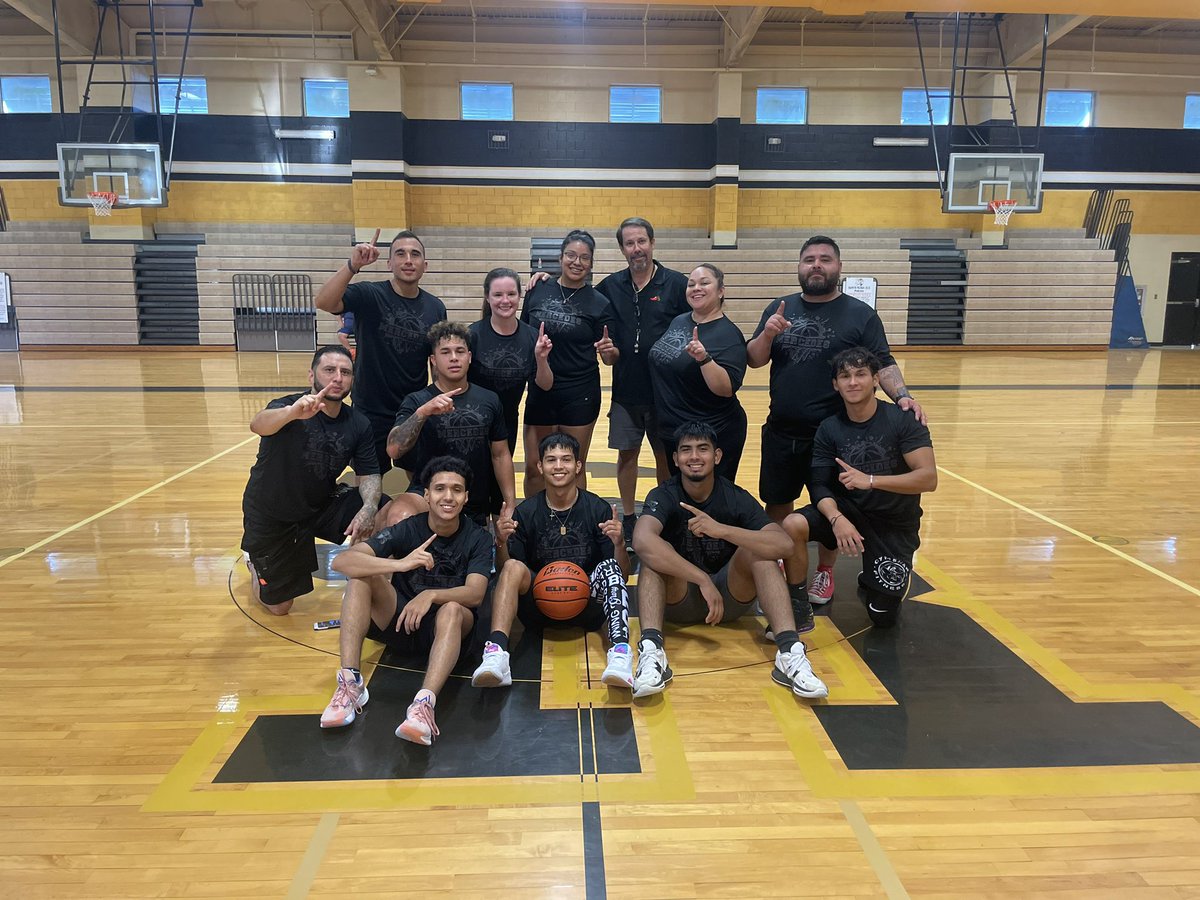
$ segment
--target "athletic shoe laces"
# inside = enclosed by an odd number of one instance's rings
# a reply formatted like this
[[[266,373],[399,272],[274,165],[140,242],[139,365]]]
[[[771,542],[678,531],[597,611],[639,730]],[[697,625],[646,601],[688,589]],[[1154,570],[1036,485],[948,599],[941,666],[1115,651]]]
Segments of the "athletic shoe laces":
[[[408,713],[409,717],[425,726],[429,731],[432,737],[437,737],[440,733],[435,723],[433,707],[425,700],[414,702],[410,708]]]

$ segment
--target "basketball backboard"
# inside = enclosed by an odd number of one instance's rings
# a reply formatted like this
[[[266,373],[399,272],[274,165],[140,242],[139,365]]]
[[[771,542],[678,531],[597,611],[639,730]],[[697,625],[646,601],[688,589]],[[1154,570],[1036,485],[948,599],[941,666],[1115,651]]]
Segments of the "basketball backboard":
[[[160,148],[158,144],[135,144],[63,143],[57,145],[61,204],[69,206],[89,206],[88,192],[110,192],[118,196],[117,206],[129,207],[156,207],[165,205]]]
[[[947,166],[947,188],[944,198],[944,212],[988,212],[988,202],[1014,199],[1017,203],[1014,212],[1040,212],[1042,205],[1042,185],[1044,154],[1004,153],[951,153]]]

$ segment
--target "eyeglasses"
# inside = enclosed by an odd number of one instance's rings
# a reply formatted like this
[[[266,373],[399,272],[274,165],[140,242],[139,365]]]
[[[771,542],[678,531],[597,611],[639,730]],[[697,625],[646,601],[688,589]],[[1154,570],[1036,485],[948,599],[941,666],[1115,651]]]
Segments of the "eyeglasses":
[[[590,265],[592,263],[593,259],[591,255],[582,255],[570,250],[563,251],[563,258],[569,262],[581,262],[586,265]]]

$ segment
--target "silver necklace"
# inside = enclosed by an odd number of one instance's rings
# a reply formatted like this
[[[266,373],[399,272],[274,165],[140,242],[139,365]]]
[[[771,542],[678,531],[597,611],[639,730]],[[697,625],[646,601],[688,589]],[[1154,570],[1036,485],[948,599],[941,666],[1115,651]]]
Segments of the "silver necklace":
[[[560,294],[562,298],[564,306],[568,304],[573,297],[581,290],[584,288],[581,286],[572,291],[570,295],[567,295],[561,281],[557,282],[560,289]]]
[[[576,498],[565,512],[565,518],[560,518],[557,511],[549,505],[548,498],[546,502],[548,512],[554,520],[559,526],[559,532],[561,537],[567,535],[567,526],[574,508],[578,501],[579,496],[577,492]]]

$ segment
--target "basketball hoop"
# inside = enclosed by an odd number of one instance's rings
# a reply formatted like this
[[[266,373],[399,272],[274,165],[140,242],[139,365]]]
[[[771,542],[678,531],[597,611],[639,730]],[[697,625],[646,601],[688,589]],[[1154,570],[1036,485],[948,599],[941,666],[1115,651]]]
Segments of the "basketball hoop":
[[[99,217],[111,216],[113,208],[116,204],[118,200],[118,194],[111,192],[97,191],[99,192],[88,192],[87,197],[92,204],[94,209],[94,214]]]
[[[995,214],[994,223],[1003,227],[1007,225],[1015,209],[1018,204],[1016,200],[999,200],[987,202],[988,209]]]

